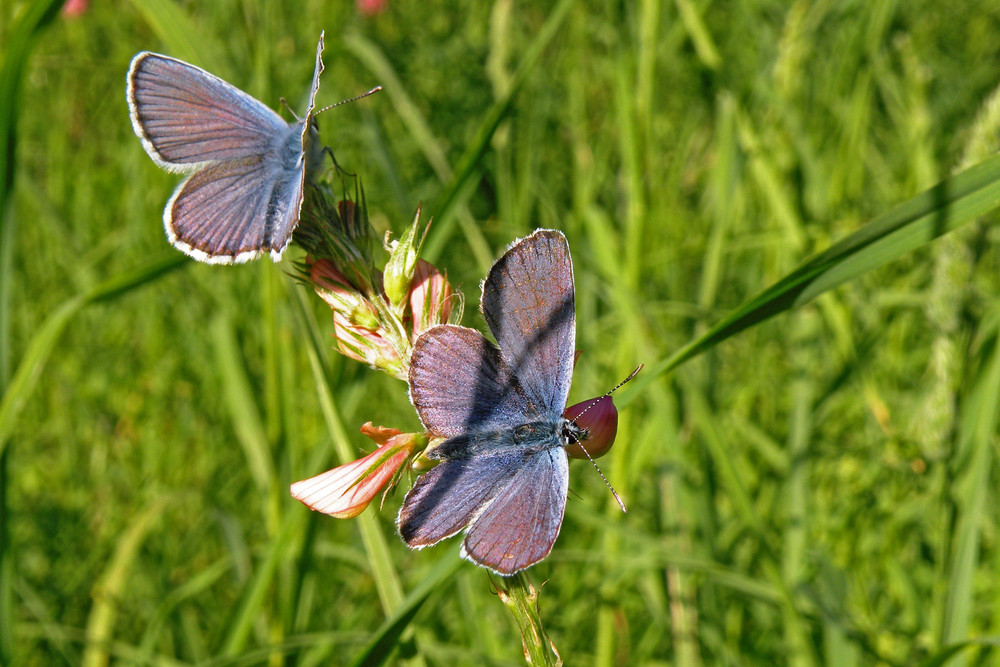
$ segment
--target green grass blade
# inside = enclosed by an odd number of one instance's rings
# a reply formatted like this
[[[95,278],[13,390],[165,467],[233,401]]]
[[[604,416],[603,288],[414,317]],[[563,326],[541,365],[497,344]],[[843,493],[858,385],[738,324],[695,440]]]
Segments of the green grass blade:
[[[15,178],[17,143],[17,120],[22,103],[20,92],[28,60],[40,33],[57,15],[64,0],[48,0],[29,4],[17,24],[9,33],[10,41],[3,54],[3,64],[0,70],[0,228],[4,225]]]
[[[960,642],[947,646],[920,662],[917,667],[942,667],[948,663],[952,658],[970,648],[978,647],[990,649],[1000,646],[1000,638],[996,637],[983,637]]]
[[[142,638],[137,648],[138,656],[136,660],[137,664],[148,664],[153,662],[155,646],[167,624],[168,618],[185,602],[205,593],[233,568],[232,558],[225,557],[201,569],[191,578],[172,590],[170,594],[159,603],[149,622],[144,629]]]
[[[995,504],[990,501],[990,473],[994,463],[994,442],[998,419],[997,407],[1000,403],[1000,342],[994,329],[984,348],[984,363],[967,397],[960,421],[959,445],[956,458],[967,463],[955,483],[957,515],[941,638],[941,644],[946,645],[967,639],[975,598],[975,575],[978,568],[982,528]]]
[[[711,70],[717,70],[723,61],[717,49],[707,26],[699,12],[699,8],[694,6],[692,0],[675,0],[675,4],[700,61],[705,67]]]
[[[274,478],[274,467],[269,448],[267,436],[259,410],[231,323],[225,316],[219,316],[212,324],[211,330],[219,371],[236,437],[244,452],[250,472],[262,497],[266,497]]]
[[[119,541],[104,573],[95,586],[93,592],[94,601],[88,617],[86,633],[87,644],[82,662],[85,667],[103,667],[109,664],[109,651],[107,645],[112,641],[117,613],[117,605],[127,585],[129,572],[139,553],[143,540],[163,511],[167,504],[166,500],[161,500],[148,508],[136,517]]]
[[[649,383],[686,361],[745,329],[792,308],[799,306],[857,276],[880,267],[942,235],[972,221],[1000,205],[1000,154],[936,185],[894,208],[851,235],[810,259],[779,281],[731,312],[702,335],[668,357],[648,367],[622,393],[618,403],[626,406]]]
[[[8,512],[8,471],[9,457],[5,447],[9,429],[4,433],[4,414],[10,424],[16,411],[6,400],[12,396],[22,396],[18,391],[11,395],[8,383],[13,360],[10,333],[12,311],[10,293],[13,280],[15,226],[7,219],[10,212],[17,167],[17,129],[19,112],[23,104],[21,89],[30,55],[42,30],[56,17],[64,0],[49,0],[28,4],[18,21],[5,36],[9,39],[0,68],[0,389],[4,399],[0,406],[0,664],[10,664],[14,650],[13,629],[16,621],[13,590],[14,564],[10,543]]]
[[[245,589],[237,610],[230,625],[220,652],[222,656],[231,658],[237,656],[245,650],[254,621],[267,601],[268,592],[274,582],[279,565],[297,540],[296,535],[302,531],[309,514],[304,512],[290,512],[269,546],[266,556],[257,566],[249,586]]]
[[[197,65],[209,71],[217,73],[225,71],[221,66],[223,61],[216,48],[219,43],[213,36],[201,30],[199,24],[182,11],[182,4],[169,0],[133,0],[133,4],[143,16],[156,35],[163,43],[164,50],[172,56]]]
[[[453,178],[453,173],[445,155],[427,120],[409,95],[385,54],[372,42],[355,33],[345,37],[345,45],[362,61],[381,83],[385,92],[391,98],[393,109],[398,115],[442,183],[449,183]],[[492,252],[482,232],[478,227],[467,208],[462,204],[456,215],[478,264],[484,270],[492,263]],[[456,201],[463,201],[465,197],[456,197]]]
[[[435,213],[435,223],[424,246],[423,257],[433,264],[450,239],[457,219],[453,214],[453,209],[461,194],[466,191],[470,180],[476,172],[481,159],[488,149],[491,139],[502,121],[510,111],[514,98],[538,63],[544,50],[558,32],[572,5],[574,0],[561,0],[552,11],[530,46],[526,49],[523,57],[511,79],[510,85],[501,98],[495,101],[484,117],[457,164],[452,182],[427,210]]]

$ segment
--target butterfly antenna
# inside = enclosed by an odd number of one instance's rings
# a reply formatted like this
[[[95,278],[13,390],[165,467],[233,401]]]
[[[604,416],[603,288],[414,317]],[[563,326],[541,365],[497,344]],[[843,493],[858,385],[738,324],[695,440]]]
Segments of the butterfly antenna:
[[[364,93],[328,106],[322,108],[313,112],[313,116],[318,115],[333,108],[359,100],[369,96],[382,90],[382,86],[379,85]]]
[[[624,513],[628,513],[626,506],[616,491],[589,453],[584,445],[578,438],[574,437],[574,439],[584,453],[592,464],[613,495],[615,499]]]
[[[627,509],[624,503],[611,484],[589,453],[582,441],[574,436],[574,439],[610,490],[623,512],[627,514]],[[604,398],[609,396],[629,381],[633,379],[643,368],[645,364],[640,364],[631,374],[601,397],[596,399],[575,417],[573,423],[594,406],[598,402]]]
[[[644,364],[640,364],[631,374],[601,397],[595,399],[582,411],[573,419],[574,423],[584,414],[588,411],[602,399],[608,397],[631,380],[644,368]]]

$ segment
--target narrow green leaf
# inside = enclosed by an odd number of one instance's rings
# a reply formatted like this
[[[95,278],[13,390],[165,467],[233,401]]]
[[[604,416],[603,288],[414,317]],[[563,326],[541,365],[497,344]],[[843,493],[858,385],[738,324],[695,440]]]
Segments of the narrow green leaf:
[[[398,115],[442,183],[453,182],[453,172],[427,120],[407,93],[404,85],[396,73],[389,59],[375,43],[355,33],[345,37],[345,44],[373,73],[391,100],[394,111]],[[478,263],[484,271],[492,261],[492,252],[482,232],[478,227],[467,208],[462,205],[468,192],[464,189],[454,199],[457,209],[456,218],[463,229],[468,243]],[[441,217],[442,212],[430,209]]]
[[[224,71],[222,59],[216,48],[218,41],[202,31],[198,23],[191,19],[182,9],[183,5],[172,0],[133,0],[133,4],[144,17],[156,35],[163,43],[164,49],[172,56],[197,65],[211,72],[219,72]]]
[[[173,257],[115,277],[79,296],[72,297],[51,313],[31,340],[25,353],[0,401],[0,453],[2,453],[13,430],[15,421],[29,398],[66,324],[86,305],[118,297],[188,263],[184,258]]]
[[[706,24],[699,13],[699,8],[695,7],[692,0],[675,0],[676,7],[690,38],[699,59],[704,66],[711,70],[716,70],[720,67],[722,60]]]
[[[941,667],[946,664],[954,657],[966,649],[976,647],[992,648],[1000,646],[1000,637],[982,637],[952,644],[943,648],[939,651],[919,663],[917,667]]]
[[[270,452],[267,436],[254,395],[230,321],[222,315],[213,322],[211,330],[220,376],[223,386],[227,405],[237,439],[244,452],[249,469],[260,493],[266,497],[274,478],[274,467]]]
[[[618,402],[623,406],[628,405],[646,385],[688,360],[747,328],[760,323],[782,312],[801,305],[855,277],[884,265],[944,234],[972,221],[1000,205],[1000,154],[936,185],[894,208],[851,235],[810,259],[776,283],[731,312],[702,335],[686,345],[669,357],[649,366],[622,393]]]
[[[956,520],[941,638],[942,644],[950,644],[967,638],[975,599],[975,576],[979,566],[981,532],[994,505],[990,504],[990,475],[994,462],[994,442],[998,418],[997,407],[1000,403],[1000,346],[995,329],[985,347],[982,366],[964,402],[960,423],[958,459],[966,463],[956,484]]]
[[[296,541],[296,535],[300,533],[309,514],[305,512],[289,512],[279,530],[269,544],[266,556],[257,566],[249,586],[245,587],[240,603],[229,627],[220,654],[225,657],[235,657],[245,650],[250,632],[254,622],[267,600],[268,591],[273,585],[278,566]]]
[[[164,499],[154,504],[138,515],[120,539],[104,573],[93,589],[93,603],[88,618],[86,634],[87,644],[82,663],[86,667],[103,667],[109,663],[109,651],[107,645],[112,639],[117,615],[118,600],[123,596],[128,580],[129,571],[138,554],[144,538],[168,503]]]
[[[0,70],[0,227],[4,224],[13,187],[17,162],[16,155],[18,113],[23,103],[20,97],[20,91],[28,59],[41,32],[58,14],[64,0],[45,0],[27,5],[19,21],[8,33],[10,41],[3,55],[3,64]]]
[[[153,662],[155,646],[160,641],[170,615],[176,613],[177,608],[183,603],[205,593],[233,568],[233,560],[229,557],[224,557],[200,569],[190,578],[173,589],[167,597],[160,601],[150,620],[144,629],[142,637],[137,648],[138,662],[148,664]]]

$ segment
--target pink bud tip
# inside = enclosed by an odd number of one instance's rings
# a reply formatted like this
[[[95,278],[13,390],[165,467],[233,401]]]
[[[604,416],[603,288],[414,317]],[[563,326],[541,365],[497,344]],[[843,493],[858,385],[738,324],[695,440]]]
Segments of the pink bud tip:
[[[564,413],[565,418],[575,422],[581,428],[586,429],[587,435],[582,443],[590,457],[595,459],[602,456],[609,451],[614,442],[617,433],[618,413],[610,396],[604,396],[597,399],[591,399],[568,407]],[[583,459],[587,458],[579,443],[574,443],[567,447],[567,453],[572,458]]]

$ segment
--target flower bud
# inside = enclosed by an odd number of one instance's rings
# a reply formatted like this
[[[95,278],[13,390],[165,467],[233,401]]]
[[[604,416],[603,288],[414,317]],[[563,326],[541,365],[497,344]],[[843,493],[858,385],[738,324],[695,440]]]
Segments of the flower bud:
[[[599,458],[609,451],[614,442],[617,433],[618,417],[617,411],[610,396],[603,396],[597,399],[591,399],[571,406],[566,409],[563,416],[576,423],[578,427],[585,429],[586,435],[582,440],[582,445],[593,459]],[[572,458],[586,459],[586,455],[581,447],[580,443],[573,443],[566,448],[568,455]]]
[[[406,301],[417,264],[419,252],[423,239],[423,234],[417,241],[417,231],[420,225],[420,208],[418,207],[413,222],[400,239],[386,245],[390,255],[384,270],[383,288],[391,306],[398,312]]]
[[[402,354],[408,354],[408,350],[402,353],[384,334],[381,328],[372,329],[352,322],[347,315],[334,310],[333,318],[334,331],[339,351],[346,356],[386,372],[405,381],[407,376],[407,362]]]
[[[310,270],[310,278],[316,292],[334,311],[349,314],[352,322],[363,325],[373,323],[377,327],[378,319],[377,310],[367,297],[344,276],[334,265],[330,260],[322,259],[313,264]]]

